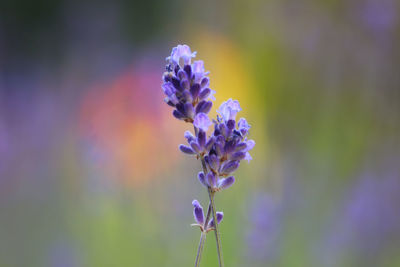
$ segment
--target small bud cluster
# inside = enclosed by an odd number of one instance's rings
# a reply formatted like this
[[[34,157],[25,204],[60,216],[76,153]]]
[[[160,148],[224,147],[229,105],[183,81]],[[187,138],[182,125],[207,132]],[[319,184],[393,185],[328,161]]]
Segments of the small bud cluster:
[[[213,218],[212,218],[207,222],[205,217],[204,216],[203,208],[197,200],[193,200],[192,204],[194,208],[193,213],[196,224],[192,224],[192,226],[198,226],[201,230],[203,232],[208,232],[214,230],[215,223]],[[217,222],[218,224],[222,221],[223,217],[223,212],[218,212],[216,213],[217,217]]]
[[[239,166],[241,161],[245,158],[248,162],[252,159],[249,153],[256,143],[248,138],[250,126],[243,117],[236,123],[236,115],[241,109],[238,101],[230,99],[223,103],[217,111],[219,115],[212,122],[207,115],[211,109],[213,103],[208,99],[215,100],[213,96],[215,92],[209,88],[209,79],[204,69],[204,64],[201,60],[191,63],[191,59],[197,54],[186,45],[179,45],[172,49],[171,56],[166,59],[168,63],[164,74],[162,87],[165,94],[165,102],[174,108],[173,117],[194,124],[195,134],[187,130],[184,135],[187,141],[187,145],[180,144],[179,148],[183,153],[194,155],[204,161],[207,173],[199,172],[198,177],[201,184],[215,192],[228,188],[234,184],[235,178],[231,175]],[[205,222],[202,207],[196,199],[193,203],[194,209],[194,216],[198,226],[204,231],[214,228],[214,221]],[[214,124],[214,132],[207,137],[208,128]],[[223,212],[217,212],[218,223],[222,220]]]

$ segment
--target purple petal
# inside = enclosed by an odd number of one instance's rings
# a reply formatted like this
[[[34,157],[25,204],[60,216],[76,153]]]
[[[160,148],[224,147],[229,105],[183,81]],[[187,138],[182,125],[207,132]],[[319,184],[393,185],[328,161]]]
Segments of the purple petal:
[[[244,159],[248,161],[249,163],[252,159],[252,157],[251,156],[247,151]]]
[[[241,118],[238,123],[238,127],[240,132],[244,135],[247,135],[248,132],[251,127],[247,122],[245,118]]]
[[[194,123],[193,121],[194,126],[198,128],[199,129],[203,130],[205,132],[207,131],[209,126],[211,126],[212,123],[208,117],[205,113],[199,113],[195,116]]]
[[[239,102],[236,100],[235,100],[230,99],[221,104],[221,105],[217,111],[221,116],[226,123],[229,120],[233,120],[236,118],[236,114],[241,110]]]
[[[249,151],[254,148],[255,144],[255,141],[253,140],[246,140],[246,151]]]
[[[182,59],[185,65],[190,64],[191,62],[191,58],[195,57],[196,56],[196,52],[194,52],[192,53],[189,46],[185,45],[177,45],[177,46],[173,48],[171,52],[171,56],[166,59],[172,64],[179,65],[181,59]]]
[[[193,212],[195,221],[199,224],[202,225],[204,224],[204,216],[203,209],[199,202],[197,200],[193,200],[192,204],[194,208],[194,210]],[[217,219],[218,221],[218,216]]]
[[[192,149],[192,148],[182,144],[179,146],[179,148],[183,153],[190,154],[195,154],[195,153]]]
[[[226,189],[233,185],[235,181],[235,178],[232,176],[229,177],[224,179],[220,179],[219,182],[219,188],[222,189]]]

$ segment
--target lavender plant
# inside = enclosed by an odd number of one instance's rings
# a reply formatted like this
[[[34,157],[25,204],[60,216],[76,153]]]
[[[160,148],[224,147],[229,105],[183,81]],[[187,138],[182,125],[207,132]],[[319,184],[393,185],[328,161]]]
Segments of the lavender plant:
[[[199,227],[201,234],[195,262],[195,267],[199,266],[206,236],[210,231],[214,231],[216,240],[218,258],[220,267],[224,267],[220,234],[218,225],[222,221],[224,214],[216,211],[216,207],[214,198],[216,193],[228,188],[234,184],[235,179],[232,175],[243,159],[248,161],[252,159],[249,153],[256,143],[248,138],[250,126],[243,117],[236,124],[236,115],[241,109],[238,101],[230,99],[220,105],[216,119],[210,120],[208,114],[212,108],[215,92],[209,88],[209,72],[205,71],[203,61],[199,60],[192,63],[192,58],[196,57],[196,52],[192,53],[190,47],[186,45],[179,45],[172,49],[171,55],[167,59],[166,71],[163,75],[163,81],[162,88],[166,96],[164,101],[174,109],[172,113],[175,118],[194,125],[194,134],[188,130],[183,134],[187,141],[187,145],[180,144],[179,148],[183,153],[194,156],[201,161],[202,169],[197,176],[199,181],[208,190],[209,205],[205,216],[202,206],[197,200],[193,200],[192,204],[194,208],[194,218],[196,223],[191,225]],[[214,129],[211,135],[207,136],[208,128],[214,124]]]

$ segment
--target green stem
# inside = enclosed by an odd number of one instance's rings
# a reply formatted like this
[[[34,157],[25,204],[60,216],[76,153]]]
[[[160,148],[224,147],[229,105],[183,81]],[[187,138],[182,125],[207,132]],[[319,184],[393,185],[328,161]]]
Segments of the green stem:
[[[200,262],[204,246],[204,243],[206,238],[206,234],[205,232],[201,232],[201,234],[198,248],[197,253],[195,264],[195,267],[199,267],[200,266]]]
[[[222,248],[221,241],[218,224],[217,220],[215,204],[214,199],[214,194],[216,193],[212,192],[212,191],[210,187],[208,187],[208,191],[211,208],[213,220],[214,220],[215,235],[217,247],[217,251],[219,264],[220,267],[224,267],[223,257],[222,252]],[[202,158],[201,156],[201,160],[204,174],[207,174],[207,167],[203,156]]]
[[[224,265],[222,251],[221,239],[217,219],[215,206],[214,197],[215,193],[211,191],[211,188],[209,188],[208,191],[209,195],[210,203],[212,207],[212,214],[214,222],[214,226],[215,230],[214,229],[217,246],[217,249],[219,265],[220,267],[224,267]]]

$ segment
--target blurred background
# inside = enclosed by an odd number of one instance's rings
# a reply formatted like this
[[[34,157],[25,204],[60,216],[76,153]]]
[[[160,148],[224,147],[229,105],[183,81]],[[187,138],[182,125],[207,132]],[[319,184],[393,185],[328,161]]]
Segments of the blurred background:
[[[214,110],[228,98],[239,99],[243,110],[239,116],[245,116],[252,126],[251,137],[256,143],[251,164],[241,163],[235,186],[216,196],[217,207],[226,214],[221,226],[223,250],[226,266],[332,267],[337,266],[400,266],[400,3],[395,0],[293,0],[151,1],[4,0],[0,6],[0,267],[32,266],[67,267],[90,266],[193,266],[200,232],[189,225],[193,223],[191,202],[195,197],[206,207],[208,195],[196,178],[201,163],[178,152],[178,145],[185,142],[183,132],[191,126],[173,119],[170,108],[162,101],[161,76],[172,47],[184,43],[190,45],[211,72],[211,88],[217,91]],[[214,235],[209,234],[201,266],[217,266]]]

